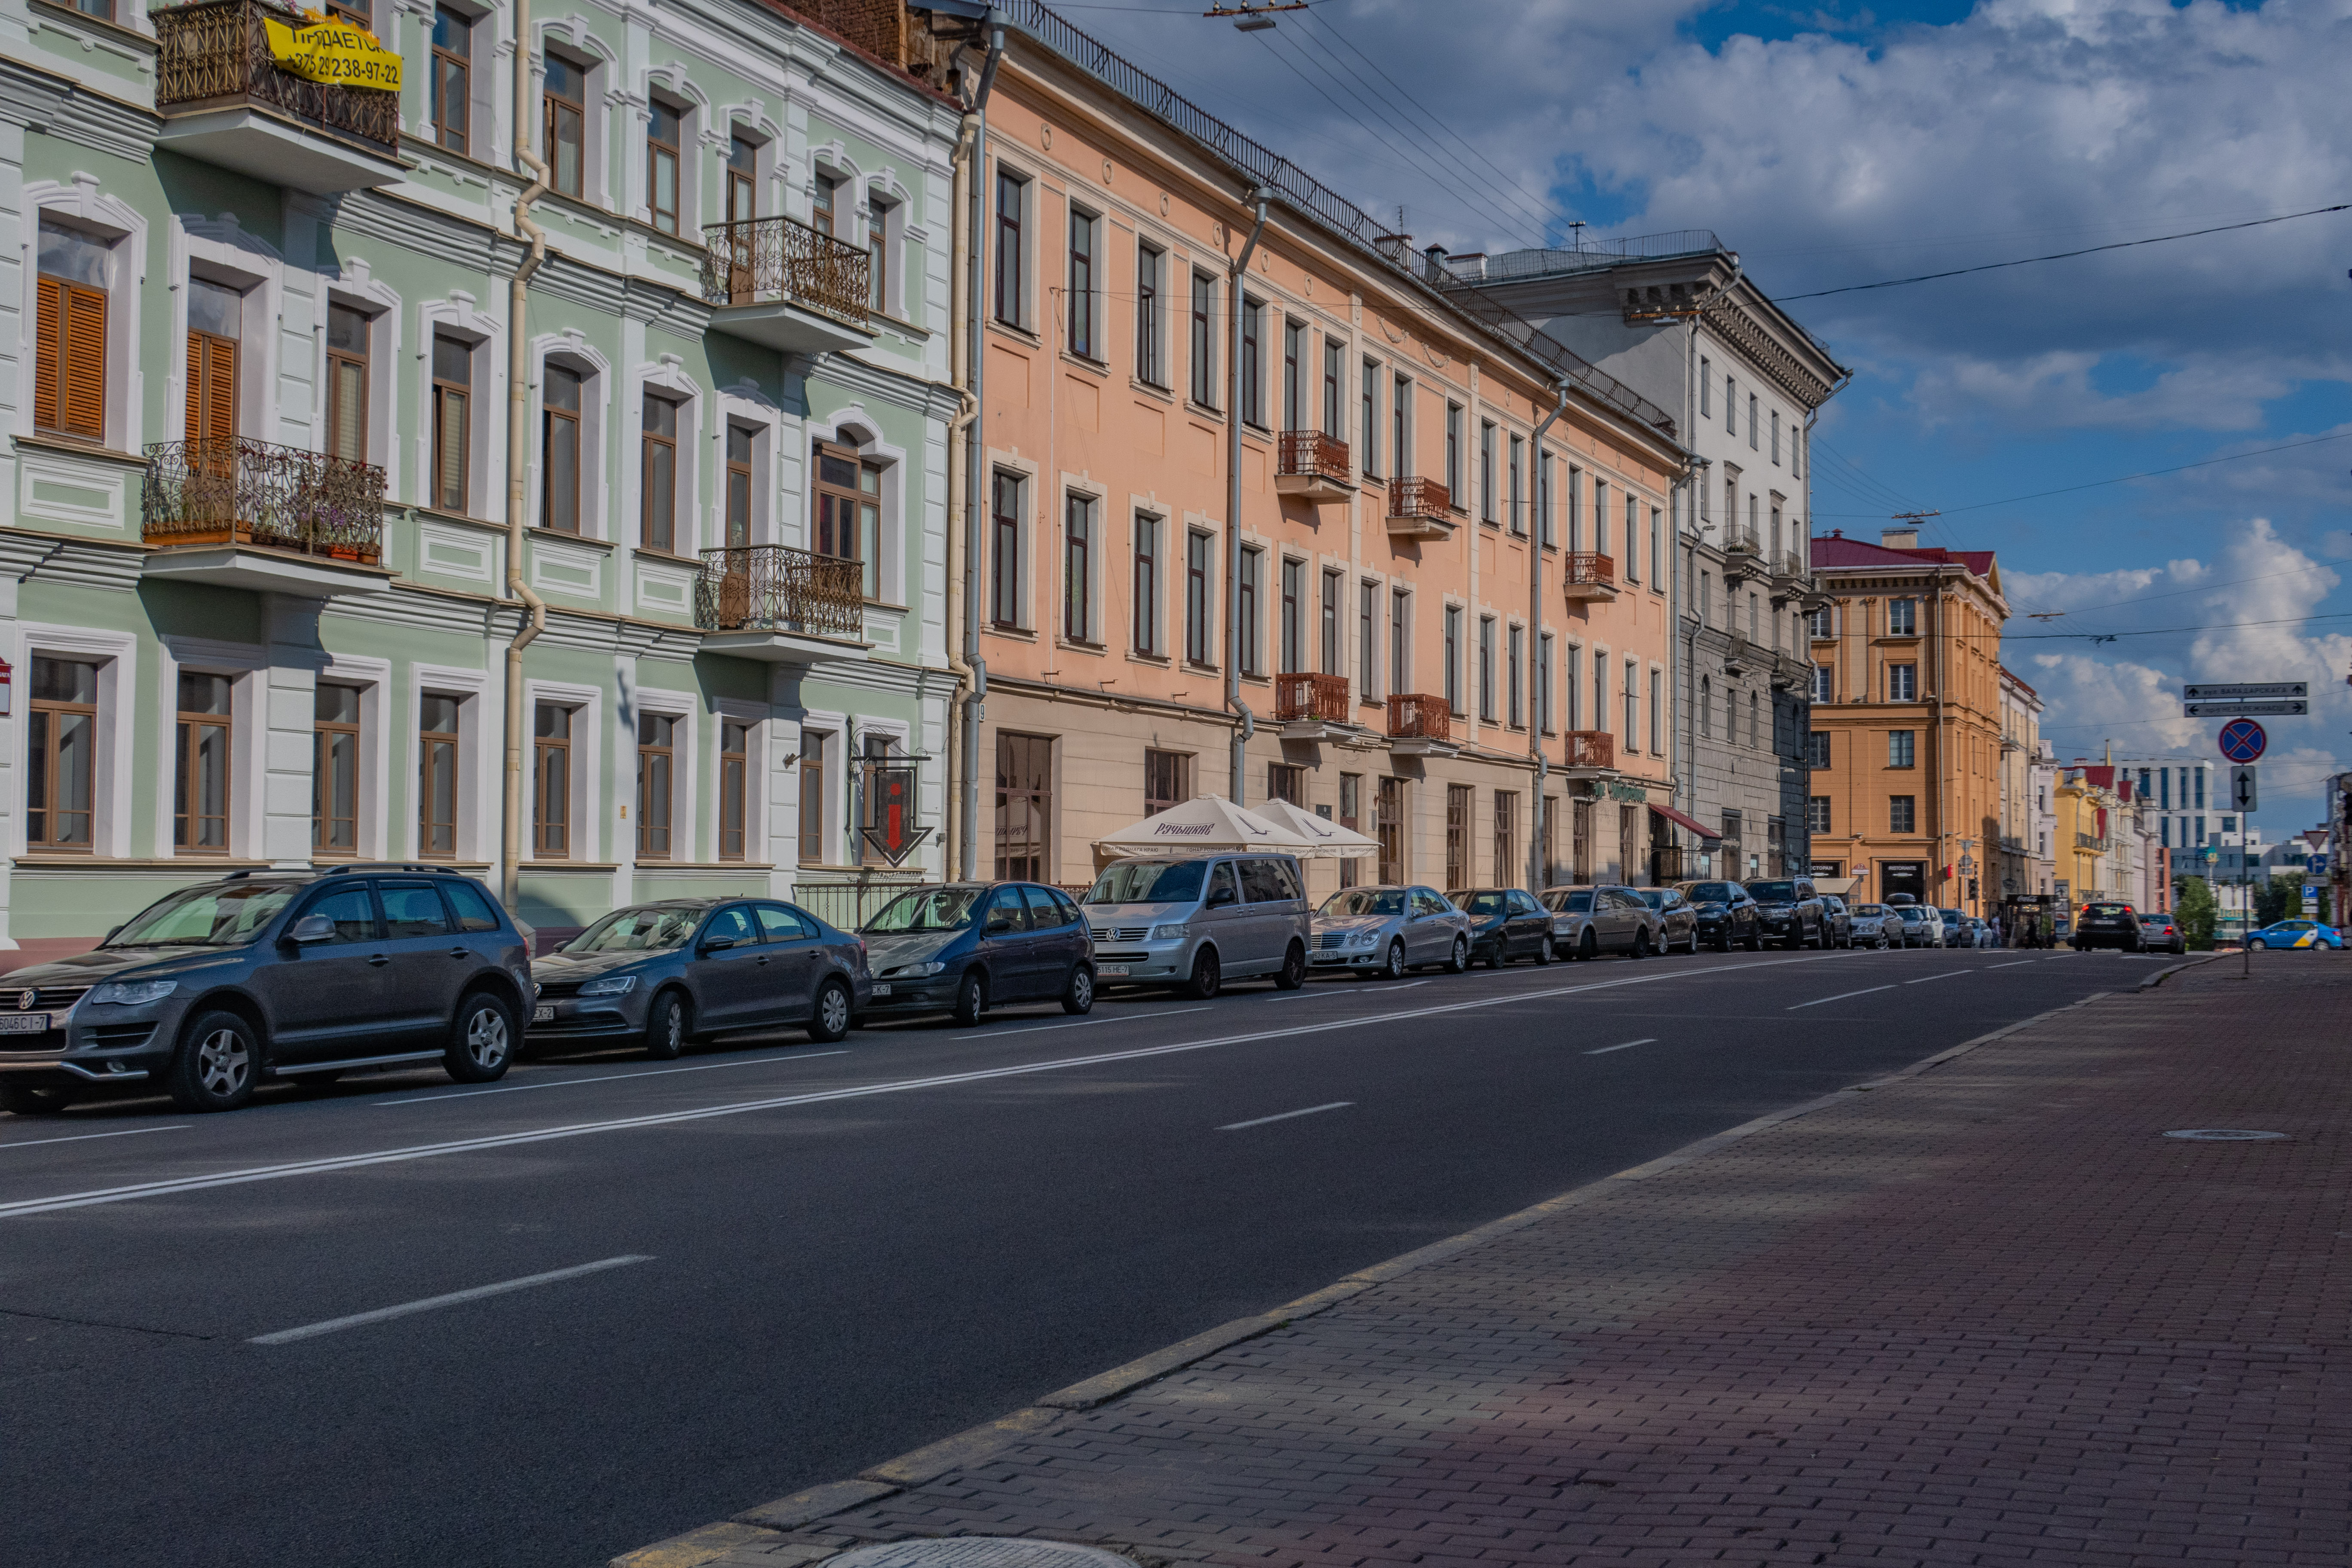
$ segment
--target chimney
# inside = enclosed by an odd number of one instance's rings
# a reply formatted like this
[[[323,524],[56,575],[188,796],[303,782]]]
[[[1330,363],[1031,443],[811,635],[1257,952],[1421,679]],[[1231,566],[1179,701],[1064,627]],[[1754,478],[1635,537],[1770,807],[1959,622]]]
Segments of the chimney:
[[[1910,550],[1919,548],[1919,531],[1916,527],[1906,526],[1882,530],[1882,546],[1891,549]]]

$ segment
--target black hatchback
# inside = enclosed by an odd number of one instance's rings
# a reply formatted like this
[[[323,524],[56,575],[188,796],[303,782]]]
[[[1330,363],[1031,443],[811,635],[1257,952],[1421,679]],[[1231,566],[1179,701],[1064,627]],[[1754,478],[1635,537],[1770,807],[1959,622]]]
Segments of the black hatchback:
[[[1553,961],[1552,915],[1527,891],[1517,889],[1486,889],[1448,891],[1446,899],[1469,917],[1473,963],[1482,961],[1491,969],[1516,958],[1528,958],[1540,965]]]
[[[1752,952],[1761,947],[1762,930],[1758,903],[1740,882],[1729,880],[1694,880],[1676,883],[1676,888],[1691,904],[1696,917],[1696,940],[1724,953],[1743,945]]]
[[[531,981],[526,940],[498,903],[475,879],[431,866],[351,866],[317,873],[242,872],[174,891],[116,929],[94,951],[12,972],[13,1006],[0,1005],[0,1107],[20,1114],[56,1111],[82,1095],[161,1086],[183,1111],[225,1110],[243,1105],[264,1079],[324,1081],[349,1070],[436,1060],[459,1082],[494,1081],[510,1066]]]
[[[1066,1013],[1084,1016],[1094,1005],[1096,976],[1089,931],[1076,902],[1059,889],[1033,883],[954,883],[917,889],[900,894],[862,926],[876,976],[866,1010],[874,1015],[948,1011],[960,1025],[974,1025],[987,1008],[999,1004],[1058,1000]]]

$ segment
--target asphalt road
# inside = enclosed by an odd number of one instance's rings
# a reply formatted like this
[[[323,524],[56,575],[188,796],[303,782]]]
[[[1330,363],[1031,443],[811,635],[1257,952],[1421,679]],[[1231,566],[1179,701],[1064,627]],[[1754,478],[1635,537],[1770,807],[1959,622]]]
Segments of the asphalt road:
[[[1049,1006],[997,1013],[974,1030],[926,1022],[861,1030],[837,1048],[779,1042],[656,1063],[616,1054],[527,1065],[488,1090],[412,1071],[265,1092],[246,1112],[191,1119],[149,1100],[0,1121],[0,1458],[9,1559],[181,1568],[266,1562],[573,1568],[898,1455],[1167,1343],[1750,1119],[2153,972],[2156,961],[2116,955],[1927,951],[1616,960],[1384,984],[1319,980],[1296,994],[1244,984],[1209,1005],[1118,993],[1080,1021]],[[513,1289],[339,1326],[341,1320],[548,1274]]]

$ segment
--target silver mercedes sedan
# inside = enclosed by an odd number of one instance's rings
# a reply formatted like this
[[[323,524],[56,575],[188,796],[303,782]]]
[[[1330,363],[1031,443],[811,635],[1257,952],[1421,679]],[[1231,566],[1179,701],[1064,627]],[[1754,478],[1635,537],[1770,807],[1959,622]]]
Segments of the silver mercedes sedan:
[[[1435,890],[1423,887],[1382,886],[1343,889],[1327,899],[1314,917],[1309,970],[1345,970],[1361,977],[1400,978],[1408,969],[1433,963],[1457,973],[1469,968],[1472,920]]]

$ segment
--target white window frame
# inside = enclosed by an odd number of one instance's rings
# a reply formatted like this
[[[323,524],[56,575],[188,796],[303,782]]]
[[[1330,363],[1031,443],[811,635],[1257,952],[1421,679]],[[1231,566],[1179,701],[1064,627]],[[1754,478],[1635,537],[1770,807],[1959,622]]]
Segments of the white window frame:
[[[1037,498],[1042,489],[1040,467],[1010,452],[991,447],[983,463],[981,503],[983,526],[979,569],[982,632],[1002,635],[1030,634],[1037,630],[1038,606],[1036,593],[1039,527]],[[1015,521],[1019,547],[1014,583],[1016,617],[1009,627],[992,620],[994,605],[995,539],[994,478],[1000,471],[1021,479]]]
[[[611,420],[613,373],[610,363],[578,331],[534,338],[530,359],[534,367],[530,396],[530,469],[525,514],[528,528],[540,531],[546,476],[542,447],[545,372],[552,364],[582,374],[580,509],[582,526],[577,534],[553,533],[554,537],[615,542],[610,531],[616,520],[607,494],[606,437]],[[627,510],[633,519],[637,506],[633,500]],[[634,476],[636,463],[630,458],[627,471]]]
[[[136,210],[117,197],[101,194],[96,177],[78,174],[69,183],[27,182],[20,195],[19,342],[17,361],[21,376],[13,432],[33,437],[35,411],[31,377],[22,369],[33,363],[37,339],[38,234],[42,216],[48,215],[108,244],[107,288],[107,356],[103,446],[118,451],[137,451],[142,442],[144,405],[140,328],[142,285],[148,272],[149,224]]]
[[[409,667],[404,745],[390,749],[404,757],[408,783],[398,795],[406,801],[405,825],[399,837],[412,858],[425,858],[421,838],[419,789],[422,762],[417,739],[422,699],[427,694],[453,697],[459,700],[459,769],[455,861],[478,864],[495,858],[488,851],[503,810],[498,793],[505,769],[483,765],[492,745],[490,676],[483,669],[418,663]],[[525,745],[530,744],[530,709],[525,710]],[[527,813],[532,797],[526,775],[524,803]],[[523,828],[528,844],[529,823]]]
[[[615,823],[607,823],[602,816],[601,788],[608,762],[604,712],[604,694],[601,687],[525,679],[522,719],[524,767],[520,854],[522,864],[557,867],[633,863],[635,826],[631,823],[626,845],[630,854],[606,859],[605,851]],[[575,710],[570,750],[571,854],[562,858],[541,858],[536,855],[532,812],[535,796],[535,712],[541,701]],[[627,738],[632,758],[635,745],[634,730]]]
[[[560,52],[584,60],[582,193],[575,198],[549,190],[557,199],[582,201],[609,211],[618,211],[609,165],[611,74],[621,62],[603,39],[591,30],[584,16],[568,16],[535,23],[538,47],[533,64],[532,123],[530,132],[533,147],[544,157],[551,152],[543,143],[545,51],[551,43]],[[642,124],[637,140],[642,152]]]
[[[166,419],[167,440],[184,438],[189,378],[187,351],[189,281],[195,277],[239,289],[243,300],[237,354],[237,429],[246,438],[293,445],[281,426],[278,382],[287,302],[287,268],[276,250],[233,224],[174,216],[172,220],[170,378]],[[323,325],[323,307],[313,301]],[[314,379],[313,395],[323,390]]]
[[[392,704],[387,701],[393,668],[390,659],[348,654],[330,654],[328,664],[317,671],[314,684],[336,685],[358,689],[361,694],[358,821],[354,847],[355,858],[377,860],[393,858],[397,836],[392,832],[389,808],[391,804],[389,725]]]
[[[631,438],[623,446],[621,483],[627,521],[621,542],[635,550],[645,550],[642,482],[644,464],[643,401],[648,394],[663,396],[677,405],[678,431],[676,440],[677,496],[672,554],[694,559],[702,544],[706,522],[698,491],[704,449],[702,412],[705,392],[685,374],[682,356],[664,353],[656,363],[641,363],[629,371],[624,407],[628,416]],[[583,426],[587,420],[583,391]]]
[[[1052,566],[1055,609],[1053,626],[1056,641],[1071,641],[1063,611],[1066,602],[1067,509],[1072,499],[1088,503],[1090,532],[1087,555],[1087,623],[1077,633],[1077,641],[1097,647],[1105,644],[1104,561],[1105,531],[1108,515],[1108,492],[1104,487],[1078,475],[1065,473],[1061,479],[1062,501],[1055,514],[1055,552]]]
[[[880,464],[877,546],[881,555],[876,577],[877,600],[887,606],[910,607],[908,596],[906,495],[908,454],[882,437],[883,425],[860,405],[852,404],[835,414],[828,422],[811,417],[803,421],[803,434],[812,446],[801,455],[803,464],[812,464],[814,441],[856,452],[861,460]],[[813,512],[815,486],[813,468],[807,468],[799,521],[801,547],[813,549]],[[1025,551],[1022,565],[1024,593],[1034,570],[1034,551]],[[1024,491],[1024,499],[1034,491],[1034,469],[1022,468],[1032,483]],[[1034,532],[1033,520],[1024,519],[1024,544]]]
[[[676,237],[682,244],[700,246],[705,175],[712,163],[712,149],[703,132],[712,118],[708,99],[681,65],[655,67],[641,74],[636,104],[633,114],[635,153],[628,184],[631,215],[652,227],[649,158],[652,99],[657,95],[669,100],[679,112],[678,161],[678,226]],[[723,167],[724,144],[717,148],[717,162]]]
[[[698,721],[703,703],[696,691],[637,685],[624,688],[620,710],[628,716],[625,740],[627,805],[633,814],[614,858],[631,865],[643,864],[656,868],[698,865],[697,852],[702,846],[697,835],[700,746],[703,740]],[[672,749],[672,789],[671,854],[666,858],[639,862],[635,840],[643,826],[634,816],[638,802],[637,741],[636,721],[641,713],[669,717],[679,721]],[[701,858],[715,862],[715,853]],[[715,727],[709,738],[715,742]]]
[[[155,858],[199,864],[277,858],[267,844],[270,671],[268,649],[263,646],[166,635],[161,639],[156,671],[157,721],[152,754],[163,762],[154,801]],[[226,676],[231,681],[229,843],[223,856],[183,851],[172,842],[176,789],[178,679],[183,670]],[[293,858],[310,860],[308,834]],[[306,695],[303,731],[310,728]]]
[[[385,470],[388,492],[395,490],[402,464],[398,464],[399,435],[396,366],[402,341],[403,310],[399,293],[373,277],[366,262],[355,258],[346,264],[339,277],[328,277],[313,328],[312,383],[316,387],[315,446],[320,451],[327,448],[329,398],[327,366],[329,311],[336,304],[356,309],[367,317],[370,340],[368,347],[366,444],[369,461]],[[425,381],[431,380],[429,358]]]
[[[715,394],[714,436],[718,473],[714,481],[709,536],[705,549],[726,544],[724,467],[726,462],[724,437],[729,426],[743,426],[752,431],[751,543],[782,542],[782,531],[778,520],[787,514],[782,502],[784,465],[780,462],[785,414],[749,381]]]
[[[486,521],[503,486],[506,454],[499,414],[504,407],[505,360],[499,351],[503,339],[502,324],[492,315],[477,309],[473,295],[453,290],[446,299],[420,303],[413,393],[418,436],[413,463],[387,463],[394,487],[404,471],[412,483],[406,498],[432,511],[441,510],[427,504],[434,495],[433,455],[434,405],[432,357],[436,337],[445,335],[467,346],[471,370],[467,517]]]
[[[33,854],[99,860],[129,858],[131,855],[132,781],[135,771],[139,640],[134,634],[106,631],[84,626],[27,621],[15,623],[6,640],[21,689],[12,714],[0,721],[8,749],[0,774],[18,774],[11,797],[16,805],[7,821],[6,840],[12,856]],[[92,763],[90,850],[27,849],[23,774],[26,765],[31,659],[35,655],[98,663],[99,685]],[[163,840],[168,847],[170,834],[167,815]]]
[[[872,220],[878,204],[883,213],[883,247],[887,254],[884,301],[879,308],[883,314],[904,321],[912,320],[913,305],[907,293],[908,246],[921,233],[906,221],[913,209],[913,196],[887,171],[866,178],[862,184],[858,216],[863,233],[870,235]],[[1102,321],[1103,285],[1097,267],[1097,322]]]
[[[778,770],[787,780],[782,786],[783,832],[789,836],[791,854],[774,863],[803,868],[799,853],[802,765],[807,736],[824,736],[826,754],[821,777],[823,836],[817,867],[840,870],[851,865],[846,856],[846,819],[848,752],[854,738],[849,716],[840,711],[807,710],[802,714],[793,738],[795,747],[792,764]]]
[[[708,863],[757,869],[774,864],[769,833],[772,805],[768,782],[773,771],[770,742],[774,714],[768,703],[719,697],[709,700],[711,718],[707,743],[710,749],[711,806],[702,858]],[[730,721],[745,725],[744,858],[740,862],[721,861],[719,837],[724,820],[719,795],[722,779],[721,752],[725,723]]]

